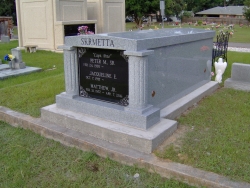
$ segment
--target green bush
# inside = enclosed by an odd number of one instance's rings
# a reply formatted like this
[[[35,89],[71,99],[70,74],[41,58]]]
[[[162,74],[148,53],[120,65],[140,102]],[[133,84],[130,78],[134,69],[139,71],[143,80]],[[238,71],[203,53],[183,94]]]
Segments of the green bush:
[[[197,23],[199,26],[202,25],[202,21],[200,20],[199,19]]]

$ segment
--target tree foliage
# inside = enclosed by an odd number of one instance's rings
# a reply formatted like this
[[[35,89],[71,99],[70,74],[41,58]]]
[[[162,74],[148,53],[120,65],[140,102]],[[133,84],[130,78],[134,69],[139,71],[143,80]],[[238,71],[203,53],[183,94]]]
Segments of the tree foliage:
[[[184,12],[180,15],[180,19],[183,20],[183,18],[187,18],[192,17],[192,13],[189,11],[182,11]]]
[[[245,16],[246,20],[248,20],[250,23],[250,0],[245,0],[244,5],[245,5],[243,9],[243,15]]]
[[[0,16],[8,16],[13,17],[13,21],[16,22],[16,15],[15,0],[0,0]]]
[[[15,1],[11,0],[1,0],[0,3],[0,16],[12,16],[15,11]]]
[[[185,10],[191,11],[195,12],[194,13],[205,10],[219,6],[221,6],[221,7],[225,5],[226,6],[234,6],[243,5],[244,0],[229,0],[228,2],[225,0],[185,0],[186,5],[187,3],[187,9]]]
[[[185,1],[187,4],[187,10],[192,11],[195,13],[200,11],[207,10],[207,9],[219,6],[223,6],[223,1],[221,0],[197,0],[199,1],[195,0],[185,0]]]
[[[160,12],[160,1],[158,0],[126,0],[126,15],[133,16],[133,17],[135,21],[138,26],[141,25],[142,19],[143,17],[148,15],[149,14],[156,14],[157,11]],[[165,15],[167,16],[171,16],[171,15],[175,16],[179,16],[182,11],[185,10],[186,6],[185,0],[165,0]]]
[[[165,5],[166,3],[165,7],[166,5],[165,14],[168,16],[178,16],[176,17],[180,16],[180,13],[185,10],[186,10],[186,2],[183,0],[165,0]]]
[[[227,3],[230,5],[239,6],[239,5],[243,5],[244,4],[244,0],[231,0]]]
[[[165,15],[168,16],[174,16],[181,17],[181,12],[186,11],[191,11],[195,13],[201,11],[205,10],[219,6],[232,6],[243,5],[244,0],[191,0],[165,0]],[[142,20],[143,16],[147,16],[149,14],[155,14],[158,10],[160,13],[160,0],[126,0],[126,15],[133,16],[137,25],[141,25]]]
[[[143,16],[146,16],[147,14],[154,13],[158,10],[159,10],[159,0],[127,0],[125,1],[126,5],[126,15],[134,16],[132,17],[134,18],[136,23],[138,26],[141,25],[142,20]]]

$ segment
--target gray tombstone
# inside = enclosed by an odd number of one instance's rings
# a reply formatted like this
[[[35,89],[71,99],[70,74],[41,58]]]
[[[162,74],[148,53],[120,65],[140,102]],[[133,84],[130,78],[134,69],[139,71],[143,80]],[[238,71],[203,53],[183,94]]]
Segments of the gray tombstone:
[[[0,36],[4,34],[4,23],[2,22],[0,22]]]
[[[4,34],[7,35],[8,35],[8,21],[5,21],[4,24]]]
[[[227,88],[232,88],[238,90],[250,91],[250,73],[249,75],[250,69],[250,65],[248,64],[237,63],[233,63],[232,68],[231,74],[231,78],[226,79],[224,85]]]
[[[6,22],[1,22],[0,25],[0,30],[1,42],[8,43],[10,42],[10,37],[8,35],[8,21],[4,21]]]
[[[5,43],[9,43],[10,41],[10,37],[6,35],[1,35],[1,42]]]
[[[16,57],[10,62],[12,62],[10,66],[11,68],[16,69],[21,69],[25,68],[25,64],[26,63],[22,62],[22,57],[21,50],[17,48],[13,48],[15,49],[11,49],[11,52],[14,57]]]

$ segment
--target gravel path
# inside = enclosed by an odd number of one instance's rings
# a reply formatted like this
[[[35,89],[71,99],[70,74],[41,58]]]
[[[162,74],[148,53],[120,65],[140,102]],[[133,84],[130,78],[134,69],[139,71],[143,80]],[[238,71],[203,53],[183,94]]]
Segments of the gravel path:
[[[250,44],[248,43],[230,43],[229,41],[228,47],[228,51],[232,51],[243,52],[250,52]]]
[[[250,53],[250,48],[246,48],[232,47],[228,47],[228,51],[232,51],[241,52],[246,52]]]

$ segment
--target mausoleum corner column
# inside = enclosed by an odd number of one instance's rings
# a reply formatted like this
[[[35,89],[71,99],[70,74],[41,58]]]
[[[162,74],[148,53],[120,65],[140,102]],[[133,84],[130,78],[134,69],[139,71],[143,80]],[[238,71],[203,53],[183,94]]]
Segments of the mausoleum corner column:
[[[77,52],[77,48],[69,46],[63,46],[59,48],[64,50],[64,66],[65,80],[66,94],[71,97],[73,97],[79,95],[79,90],[78,71],[78,65]]]
[[[129,57],[129,104],[128,108],[139,112],[148,107],[148,55],[150,55],[154,53],[154,51],[152,50],[146,50],[142,51],[126,51],[123,53]]]

